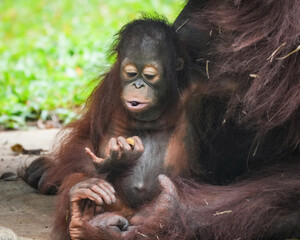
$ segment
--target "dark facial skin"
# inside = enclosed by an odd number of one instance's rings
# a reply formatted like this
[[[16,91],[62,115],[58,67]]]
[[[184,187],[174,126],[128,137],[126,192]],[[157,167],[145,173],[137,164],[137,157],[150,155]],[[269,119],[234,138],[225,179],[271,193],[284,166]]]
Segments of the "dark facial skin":
[[[151,38],[147,36],[143,36],[141,42],[128,44],[125,48],[123,55],[124,57],[121,62],[121,72],[120,70],[123,91],[121,97],[125,107],[137,120],[144,121],[153,121],[160,117],[165,109],[164,100],[166,97],[167,83],[164,79],[165,75],[163,67],[163,59],[164,53],[159,44]]]

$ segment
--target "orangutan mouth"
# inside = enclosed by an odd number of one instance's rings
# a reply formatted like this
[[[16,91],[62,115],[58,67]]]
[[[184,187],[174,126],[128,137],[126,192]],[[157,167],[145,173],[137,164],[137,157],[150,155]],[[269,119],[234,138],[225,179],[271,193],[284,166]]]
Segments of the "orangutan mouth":
[[[146,109],[149,104],[147,102],[131,101],[126,101],[126,104],[128,108],[132,111],[140,111]]]
[[[131,103],[130,101],[131,106],[133,106],[134,107],[139,105],[140,103],[136,101],[132,101]]]

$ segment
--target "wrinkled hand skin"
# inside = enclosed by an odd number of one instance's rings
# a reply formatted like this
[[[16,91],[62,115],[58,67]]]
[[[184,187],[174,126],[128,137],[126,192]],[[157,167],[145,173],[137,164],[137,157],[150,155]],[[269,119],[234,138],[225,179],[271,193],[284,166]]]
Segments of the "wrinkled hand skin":
[[[144,151],[144,147],[142,141],[139,137],[135,136],[131,138],[134,139],[135,143],[134,147],[132,149],[132,146],[128,144],[128,143],[124,137],[121,136],[117,138],[111,138],[108,145],[109,145],[109,155],[108,159],[117,161],[122,162],[126,162],[128,163],[137,159],[142,155]]]
[[[144,147],[141,139],[137,136],[131,137],[135,142],[134,146],[129,144],[124,137],[121,136],[116,138],[111,138],[108,143],[107,150],[102,149],[103,152],[108,152],[107,157],[103,158],[97,157],[89,148],[85,148],[86,152],[92,159],[99,174],[100,173],[117,172],[121,171],[122,172],[127,172],[123,170],[129,169],[135,165],[137,160],[140,158],[144,151]]]
[[[115,191],[111,184],[106,181],[102,179],[96,178],[92,178],[85,181],[81,182],[77,184],[72,187],[69,194],[71,205],[71,220],[69,228],[70,230],[70,234],[72,239],[82,239],[81,232],[81,228],[84,221],[88,221],[91,215],[84,211],[86,209],[82,209],[81,200],[89,199],[97,205],[100,206],[104,204],[109,205],[116,202]]]
[[[142,230],[144,224],[150,223],[152,224],[153,219],[159,217],[161,218],[165,216],[171,211],[176,208],[177,203],[179,202],[179,198],[176,187],[170,179],[164,175],[159,175],[158,179],[162,188],[162,192],[158,197],[154,204],[137,213],[130,221],[130,227],[127,219],[115,213],[110,212],[102,213],[92,219],[80,208],[80,201],[88,198],[98,205],[112,203],[113,194],[112,189],[105,184],[105,185],[110,191],[106,192],[105,197],[102,192],[99,195],[99,189],[96,189],[95,185],[100,186],[104,185],[104,180],[94,178],[77,184],[70,190],[71,212],[71,221],[69,227],[70,236],[72,240],[84,239],[82,232],[82,227],[85,221],[93,226],[97,226],[105,231],[111,232],[113,236],[119,239],[133,235],[141,228]]]
[[[96,178],[91,178],[82,182],[78,183],[72,187],[69,194],[71,203],[75,203],[83,199],[89,199],[98,205],[107,204],[109,205],[116,202],[115,191],[115,190],[111,184],[106,181],[102,179]]]
[[[162,174],[158,176],[158,179],[162,189],[162,191],[155,202],[153,204],[139,212],[130,220],[131,224],[135,226],[142,226],[143,224],[147,224],[147,222],[151,223],[152,224],[154,220],[157,221],[157,219],[161,219],[168,216],[176,209],[178,204],[180,200],[176,187],[172,181],[166,176]]]

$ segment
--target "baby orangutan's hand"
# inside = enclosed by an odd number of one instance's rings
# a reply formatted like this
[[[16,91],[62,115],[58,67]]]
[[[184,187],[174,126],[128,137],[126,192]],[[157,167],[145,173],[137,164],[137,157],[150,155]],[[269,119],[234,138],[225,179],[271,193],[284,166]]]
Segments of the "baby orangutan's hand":
[[[104,158],[100,158],[95,155],[90,149],[86,147],[85,149],[86,153],[90,156],[95,164],[100,164],[104,162],[105,160]]]
[[[144,147],[142,142],[140,138],[136,136],[125,139],[124,137],[120,136],[117,138],[111,138],[109,142],[109,158],[112,160],[116,160],[120,161],[129,162],[133,161],[137,159],[142,155],[144,151]]]
[[[109,142],[109,155],[108,159],[113,160],[122,160],[126,161],[135,160],[139,158],[142,154],[144,151],[144,147],[142,142],[140,138],[136,136],[125,139],[126,138],[119,136],[121,137],[115,138],[111,138]],[[86,147],[85,149],[86,153],[90,156],[95,164],[102,164],[106,159],[98,157],[88,148]]]

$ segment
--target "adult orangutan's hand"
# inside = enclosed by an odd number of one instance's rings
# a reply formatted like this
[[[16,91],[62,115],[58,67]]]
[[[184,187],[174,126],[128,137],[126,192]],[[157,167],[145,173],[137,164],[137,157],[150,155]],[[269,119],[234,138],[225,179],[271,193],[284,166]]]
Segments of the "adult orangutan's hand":
[[[156,221],[163,220],[166,216],[166,218],[171,217],[179,202],[179,198],[178,193],[176,187],[172,181],[166,175],[160,174],[158,178],[162,191],[155,202],[148,207],[141,211],[136,214],[130,221],[132,225],[137,226],[145,224],[148,222],[153,223],[154,219],[156,223],[160,223]]]

